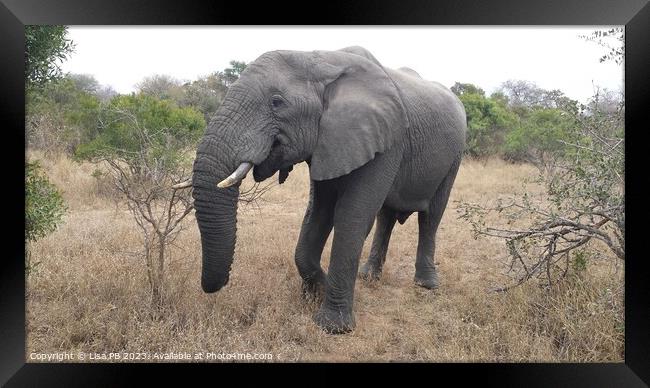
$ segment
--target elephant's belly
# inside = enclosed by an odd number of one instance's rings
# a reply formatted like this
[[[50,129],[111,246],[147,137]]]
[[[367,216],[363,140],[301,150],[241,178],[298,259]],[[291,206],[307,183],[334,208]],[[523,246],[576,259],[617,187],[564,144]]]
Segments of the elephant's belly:
[[[411,198],[407,198],[401,197],[398,193],[393,195],[389,195],[385,200],[384,205],[394,210],[401,212],[412,212],[427,211],[429,207],[430,198],[423,199]]]
[[[384,204],[392,209],[402,212],[411,212],[428,211],[430,203],[446,174],[444,166],[426,166],[429,168],[420,170],[407,167],[401,169],[400,173],[396,178]]]
[[[400,212],[412,212],[427,211],[432,197],[433,197],[433,193],[420,192],[416,192],[406,189],[398,190],[391,191],[384,202],[384,205]]]

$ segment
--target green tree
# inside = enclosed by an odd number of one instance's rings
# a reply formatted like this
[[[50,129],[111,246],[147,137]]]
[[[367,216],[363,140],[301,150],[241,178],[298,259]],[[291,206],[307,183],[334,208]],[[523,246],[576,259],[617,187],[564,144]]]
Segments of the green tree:
[[[66,78],[70,79],[78,90],[91,94],[97,94],[101,87],[101,86],[94,76],[90,74],[68,74]]]
[[[31,252],[29,248],[29,243],[34,242],[47,235],[55,231],[62,222],[66,209],[61,193],[54,184],[51,183],[42,169],[38,161],[34,161],[25,163],[25,239],[26,247],[25,268],[27,275],[41,262],[33,262]]]
[[[499,153],[503,144],[506,133],[513,128],[518,125],[518,120],[516,115],[509,111],[502,101],[486,98],[482,90],[470,84],[459,84],[464,86],[460,89],[462,91],[459,97],[465,108],[467,117],[468,129],[466,152],[471,156],[482,157]]]
[[[532,163],[542,170],[548,169],[558,158],[563,156],[564,146],[562,142],[571,139],[574,134],[573,128],[576,124],[570,118],[575,116],[578,110],[578,102],[567,97],[559,90],[546,90],[529,81],[519,80],[508,80],[502,84],[498,90],[492,94],[491,98],[500,101],[506,108],[517,116],[520,125],[514,126],[507,132],[503,148],[503,156],[512,161],[522,161]]]
[[[73,153],[77,146],[93,137],[97,129],[99,113],[101,109],[100,99],[92,91],[97,91],[98,84],[92,77],[84,76],[70,75],[63,78],[53,80],[32,91],[28,96],[26,108],[26,131],[27,143],[30,147],[40,149],[46,152],[64,152]]]
[[[481,96],[485,96],[484,90],[470,83],[461,83],[457,82],[451,87],[451,91],[458,96],[465,94],[477,94]]]
[[[576,140],[575,128],[576,124],[575,118],[565,111],[558,109],[542,109],[531,110],[525,119],[521,120],[521,124],[507,133],[504,146],[504,156],[508,159],[514,161],[522,161],[534,164],[541,169],[551,168],[560,159],[566,157],[566,142],[571,142]]]
[[[76,153],[78,157],[85,159],[92,159],[96,157],[115,157],[128,161],[132,159],[144,162],[154,162],[159,163],[161,168],[168,168],[173,169],[181,156],[180,150],[195,144],[203,133],[205,126],[205,122],[201,114],[191,107],[178,107],[175,102],[168,100],[163,100],[141,93],[140,94],[120,95],[114,98],[101,111],[96,136],[78,147]],[[141,159],[146,154],[147,158]]]
[[[171,76],[163,74],[157,74],[151,76],[145,77],[141,82],[136,85],[137,90],[144,94],[155,97],[159,99],[169,99],[178,102],[183,98],[182,82]]]
[[[33,242],[43,237],[56,230],[61,222],[66,209],[60,191],[48,179],[37,161],[25,163],[25,199],[26,203],[25,222],[25,240]]]
[[[29,89],[35,86],[40,86],[48,82],[61,76],[60,64],[57,62],[65,60],[74,49],[73,42],[67,38],[67,27],[54,25],[47,26],[31,25],[25,26],[25,77],[26,83]]]
[[[180,101],[180,105],[193,107],[203,113],[205,121],[209,122],[212,116],[221,104],[227,91],[227,87],[223,81],[221,74],[216,72],[206,76],[202,77],[190,83],[186,83],[183,87],[184,91],[182,100]]]
[[[221,71],[216,71],[206,76],[203,76],[193,81],[183,83],[171,76],[167,75],[155,75],[144,78],[137,86],[138,92],[164,100],[170,100],[175,102],[178,106],[185,107],[193,107],[202,113],[207,124],[220,105],[224,98],[229,86],[236,81],[241,73],[247,66],[245,62],[241,61],[232,60],[229,67]]]
[[[490,100],[491,99],[499,104],[503,106],[509,106],[509,99],[507,95],[500,91],[495,91],[497,92],[493,92],[490,96]]]
[[[224,69],[223,74],[224,83],[228,87],[238,79],[240,74],[247,66],[246,62],[234,60],[229,61],[230,67]]]

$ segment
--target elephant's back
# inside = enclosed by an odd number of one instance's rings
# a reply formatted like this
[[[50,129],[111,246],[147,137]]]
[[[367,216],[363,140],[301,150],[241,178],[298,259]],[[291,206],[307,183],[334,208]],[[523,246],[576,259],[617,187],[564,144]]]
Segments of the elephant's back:
[[[464,134],[466,130],[466,118],[463,104],[451,90],[438,82],[423,79],[413,70],[406,67],[399,70],[386,69],[388,74],[398,87],[410,120],[414,121],[411,126],[423,130],[449,131]],[[438,119],[430,121],[431,116]]]
[[[400,67],[398,70],[402,72],[421,79],[422,77],[414,70],[410,68],[406,67]]]

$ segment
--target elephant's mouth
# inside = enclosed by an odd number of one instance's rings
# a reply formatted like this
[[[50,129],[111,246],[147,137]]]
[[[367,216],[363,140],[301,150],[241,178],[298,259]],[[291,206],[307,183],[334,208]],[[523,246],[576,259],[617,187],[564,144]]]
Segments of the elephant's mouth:
[[[289,173],[293,168],[293,164],[284,160],[282,150],[283,144],[276,139],[267,158],[258,165],[255,166],[253,170],[253,177],[256,182],[260,182],[267,179],[272,176],[278,171],[280,171],[279,178],[279,183],[282,184],[287,179]]]
[[[253,172],[253,177],[256,182],[260,182],[267,179],[272,176],[278,171],[280,172],[278,179],[280,184],[284,183],[288,176],[290,171],[293,169],[293,164],[286,167],[272,167],[268,165],[264,162],[259,165],[254,167]]]
[[[253,175],[254,179],[256,182],[260,182],[268,178],[274,174],[276,170],[271,168],[263,162],[262,164],[258,165],[255,166],[253,170]]]

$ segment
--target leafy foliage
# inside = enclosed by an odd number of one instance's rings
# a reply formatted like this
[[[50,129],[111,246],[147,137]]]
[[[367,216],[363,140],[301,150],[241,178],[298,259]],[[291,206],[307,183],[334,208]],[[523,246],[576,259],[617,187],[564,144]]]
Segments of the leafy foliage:
[[[566,156],[565,144],[576,136],[573,132],[576,124],[571,115],[561,109],[549,108],[547,109],[535,109],[528,112],[526,117],[520,121],[520,125],[516,127],[507,134],[504,145],[504,156],[511,160],[528,162],[536,165],[541,168],[545,168],[559,158]]]
[[[466,86],[455,90],[461,90],[459,97],[464,106],[467,116],[468,133],[467,140],[466,151],[470,156],[482,157],[499,153],[508,129],[515,127],[518,123],[517,116],[510,112],[501,101],[485,97],[480,89],[469,84],[461,84]]]
[[[241,61],[231,60],[229,63],[231,67],[224,69],[223,74],[224,84],[228,87],[238,79],[240,74],[246,68],[247,64]]]
[[[170,99],[178,102],[182,97],[183,92],[180,81],[168,75],[160,74],[145,77],[141,82],[136,85],[137,90],[141,93],[161,99]]]
[[[588,41],[594,42],[607,49],[607,52],[598,59],[601,63],[609,61],[613,61],[617,64],[622,64],[625,56],[625,50],[624,29],[621,27],[617,27],[606,30],[599,30],[587,35],[581,35],[582,38]]]
[[[87,141],[94,136],[101,107],[100,99],[89,90],[93,88],[94,79],[86,78],[81,89],[77,80],[71,76],[51,81],[37,89],[33,88],[27,97],[26,116],[26,133],[28,146],[46,150],[73,153],[78,144]]]
[[[58,62],[66,59],[68,55],[72,52],[74,47],[72,41],[67,38],[67,27],[55,25],[27,25],[25,28],[25,78],[28,88],[41,86],[48,82],[60,77],[61,71]]]
[[[57,188],[50,182],[37,161],[25,163],[25,196],[26,200],[25,215],[25,241],[35,241],[47,235],[55,230],[61,222],[66,209],[61,194]]]
[[[503,146],[503,155],[507,160],[532,163],[542,170],[546,169],[559,158],[565,156],[565,142],[572,140],[576,136],[574,128],[576,124],[574,119],[579,107],[578,102],[567,97],[559,90],[546,90],[539,87],[534,83],[520,80],[510,80],[505,82],[493,96],[499,95],[506,103],[507,107],[519,117],[519,125],[511,128],[505,139]]]
[[[481,96],[485,96],[484,90],[470,83],[464,83],[456,82],[450,89],[453,93],[459,96],[466,94],[477,94]]]
[[[117,158],[130,163],[135,161],[149,165],[155,164],[160,171],[176,168],[180,162],[182,151],[194,144],[203,133],[205,126],[205,122],[201,114],[192,108],[181,108],[171,101],[158,99],[145,94],[119,95],[112,99],[102,111],[98,121],[97,135],[89,141],[80,145],[76,151],[76,155],[83,159]]]
[[[229,67],[221,71],[217,71],[205,76],[200,77],[195,81],[182,83],[178,80],[168,75],[156,75],[146,78],[137,85],[139,92],[161,99],[174,101],[178,105],[182,107],[192,107],[203,113],[205,121],[209,122],[212,116],[217,110],[224,98],[229,86],[238,79],[240,74],[246,68],[246,63],[240,61],[232,60]]]
[[[179,105],[184,106],[191,106],[203,113],[206,123],[208,123],[213,115],[221,104],[228,89],[222,77],[221,73],[216,72],[198,79],[190,83],[186,83],[183,87],[184,93],[183,98],[179,101]]]
[[[562,155],[564,146],[562,142],[573,139],[573,128],[576,124],[570,119],[578,109],[578,103],[568,98],[559,90],[546,90],[529,81],[510,80],[503,83],[499,89],[487,97],[482,89],[472,84],[456,82],[451,89],[459,98],[464,105],[467,114],[468,132],[466,152],[471,156],[480,157],[495,155],[501,156],[510,161],[529,162],[543,169],[557,157]]]
[[[89,74],[76,74],[68,74],[66,78],[70,79],[78,90],[91,94],[97,94],[101,87],[99,83],[95,78],[95,77]]]
[[[87,152],[92,139],[96,147],[107,135],[99,136],[100,132],[111,132],[124,118],[116,118],[120,111],[128,111],[117,106],[125,103],[127,96],[121,96],[109,86],[101,85],[91,74],[68,74],[28,89],[26,109],[26,142],[30,147],[39,149],[47,153],[58,152],[75,153],[80,145],[79,156]],[[191,82],[182,83],[169,75],[155,75],[145,78],[138,85],[141,94],[151,98],[148,103],[143,100],[143,104],[153,104],[153,100],[164,100],[168,105],[186,110],[198,110],[203,116],[203,120],[207,123],[223,101],[229,84],[235,81],[246,66],[245,62],[231,61],[231,66],[223,71],[217,71]],[[197,127],[188,123],[180,123],[180,127]],[[180,128],[170,122],[171,127]],[[168,120],[175,119],[163,115]],[[115,120],[114,126],[108,125]]]

